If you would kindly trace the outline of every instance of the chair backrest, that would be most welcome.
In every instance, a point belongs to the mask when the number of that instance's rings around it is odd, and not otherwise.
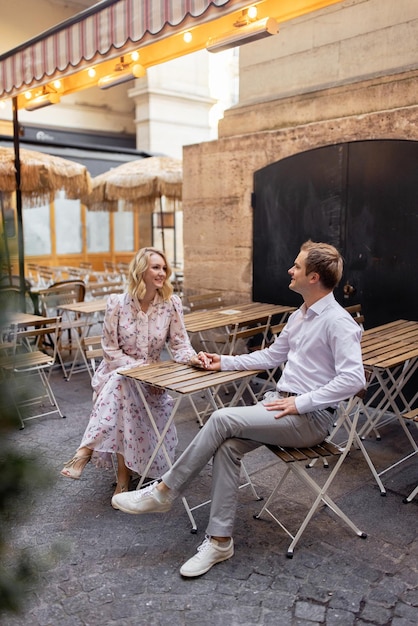
[[[104,269],[106,272],[110,272],[114,273],[118,271],[116,264],[113,262],[108,261],[104,261]]]
[[[361,304],[355,304],[357,305],[353,305],[346,307],[344,307],[345,309],[362,328],[364,328],[364,322],[365,320],[361,310]]]
[[[229,354],[242,353],[242,351],[239,347],[239,342],[244,341],[249,352],[251,352],[262,349],[267,345],[271,316],[264,316],[252,321],[251,325],[249,327],[248,323],[242,324],[236,324],[235,328],[228,334],[228,339],[230,346]]]
[[[0,277],[0,287],[10,287],[8,286],[20,287],[20,276],[16,275],[4,275]],[[29,292],[31,288],[31,284],[29,280],[28,279],[24,279],[25,288],[26,292]]]
[[[47,287],[54,283],[55,279],[55,271],[52,269],[48,267],[44,266],[39,266],[38,270],[39,284],[39,285]]]
[[[9,285],[3,286],[3,284],[0,288],[0,309],[3,314],[11,314],[14,312],[20,311],[22,310],[20,290],[18,286],[13,286]]]
[[[187,304],[190,310],[190,311],[199,310],[204,310],[216,308],[221,307],[223,303],[223,296],[221,292],[212,292],[207,294],[195,295],[188,295],[187,300]]]
[[[97,335],[93,336],[84,337],[83,342],[84,352],[87,360],[89,360],[91,365],[92,371],[95,372],[96,368],[96,361],[103,359],[103,351],[101,341],[101,335]]]
[[[60,305],[84,301],[86,289],[84,281],[73,281],[69,280],[55,283],[46,289],[39,291],[40,304],[41,310],[43,315],[49,315],[53,312],[56,312]]]
[[[26,371],[39,367],[42,363],[42,357],[40,354],[41,360],[33,353],[42,352],[42,344],[43,338],[59,333],[60,316],[53,316],[31,321],[29,327],[22,327],[18,325],[13,325],[14,331],[14,342],[13,354],[14,368],[18,363],[20,368]],[[57,353],[57,341],[53,341],[53,354],[44,361],[55,362]],[[24,358],[27,353],[27,359]]]
[[[272,324],[270,327],[270,333],[272,337],[272,343],[275,339],[279,335],[286,325],[286,322],[282,323]]]
[[[87,292],[90,298],[97,299],[102,298],[114,293],[124,293],[125,289],[124,283],[120,282],[106,282],[102,283],[90,283]]]

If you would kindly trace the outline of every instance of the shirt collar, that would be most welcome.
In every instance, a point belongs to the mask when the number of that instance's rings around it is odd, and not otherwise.
[[[325,309],[330,304],[336,300],[332,291],[330,293],[320,299],[310,306],[307,312],[312,311],[316,315],[320,315]],[[303,304],[302,307],[306,307]]]

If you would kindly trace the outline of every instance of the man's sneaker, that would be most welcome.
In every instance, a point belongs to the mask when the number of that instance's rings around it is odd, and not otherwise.
[[[198,547],[197,554],[191,558],[181,567],[180,572],[181,575],[187,577],[194,577],[199,576],[207,572],[215,564],[228,559],[232,557],[234,553],[234,548],[233,539],[231,538],[229,542],[220,542],[208,536],[207,536],[201,545]]]
[[[136,514],[157,512],[162,513],[170,510],[174,499],[174,495],[163,493],[157,489],[158,481],[140,490],[121,493],[114,495],[111,502],[113,507],[127,513]]]

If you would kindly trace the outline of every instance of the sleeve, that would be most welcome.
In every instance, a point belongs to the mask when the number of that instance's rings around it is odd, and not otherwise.
[[[138,363],[134,358],[127,355],[119,346],[119,320],[122,308],[122,303],[118,294],[112,294],[108,297],[102,331],[102,345],[104,358],[111,369],[117,369],[126,366],[130,367]]]
[[[309,392],[297,397],[296,404],[299,413],[305,413],[317,409],[321,409],[330,406],[337,406],[339,402],[353,396],[364,388],[366,383],[361,350],[361,328],[349,318],[338,318],[331,323],[328,329],[330,347],[335,369],[335,374],[328,382]]]
[[[172,306],[172,315],[169,328],[168,341],[169,347],[175,361],[181,363],[187,363],[196,353],[192,346],[184,323],[183,310],[182,304],[180,299],[176,294],[171,297]]]
[[[257,350],[249,354],[233,356],[225,355],[221,356],[221,370],[248,370],[253,369],[266,370],[273,369],[280,365],[286,361],[289,350],[287,327],[281,332],[271,346],[262,350]]]

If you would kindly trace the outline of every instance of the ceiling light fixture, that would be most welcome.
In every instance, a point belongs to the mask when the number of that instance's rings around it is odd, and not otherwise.
[[[46,93],[40,95],[36,97],[25,105],[25,110],[30,111],[34,111],[47,106],[54,104],[58,104],[61,98],[59,94],[54,92]]]
[[[219,52],[231,48],[253,42],[278,33],[279,31],[278,24],[274,18],[266,18],[241,25],[237,24],[234,30],[218,37],[210,38],[207,42],[206,49],[210,52]]]
[[[146,70],[142,65],[138,64],[131,65],[123,63],[121,59],[121,63],[116,66],[113,73],[99,79],[98,83],[99,89],[107,89],[112,87],[129,81],[138,78],[145,76]]]

